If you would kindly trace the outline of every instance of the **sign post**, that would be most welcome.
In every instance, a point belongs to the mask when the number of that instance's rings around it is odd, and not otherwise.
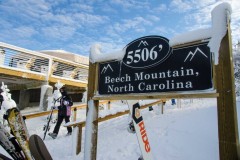
[[[234,73],[232,59],[232,54],[231,47],[232,49],[230,30],[230,25],[228,25],[228,30],[226,34],[221,43],[219,54],[219,63],[216,67],[216,71],[217,91],[219,93],[219,97],[217,98],[218,120],[219,147],[220,158],[221,160],[234,159],[238,159],[239,136],[238,135],[238,126],[236,106],[236,97],[235,92]]]

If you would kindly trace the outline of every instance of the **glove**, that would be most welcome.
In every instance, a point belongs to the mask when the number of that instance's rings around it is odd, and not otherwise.
[[[65,106],[69,105],[69,102],[68,101],[64,101],[63,103]]]
[[[23,120],[25,121],[26,120],[26,116],[22,116]]]

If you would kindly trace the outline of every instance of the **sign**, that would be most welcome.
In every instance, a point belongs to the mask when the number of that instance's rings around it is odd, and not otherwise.
[[[139,68],[143,69],[153,67],[162,62],[167,58],[169,57],[172,51],[168,43],[168,39],[165,38],[160,36],[149,36],[147,37],[143,37],[136,40],[132,42],[126,46],[126,53],[124,58],[123,59],[123,63],[127,66],[131,68]]]
[[[189,46],[173,49],[170,47],[167,39],[159,36],[148,36],[137,39],[126,46],[126,52],[124,58],[120,61],[113,61],[100,63],[99,72],[99,94],[116,94],[139,93],[187,91],[199,91],[211,89],[213,88],[212,75],[212,55],[208,46],[207,47],[208,42],[201,43]]]

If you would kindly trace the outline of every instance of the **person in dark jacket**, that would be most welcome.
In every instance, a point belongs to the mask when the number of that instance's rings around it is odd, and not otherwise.
[[[0,89],[0,111],[1,109],[2,103],[4,99],[2,95],[1,94],[3,91],[4,90]]]
[[[73,104],[71,97],[68,95],[66,90],[65,87],[62,87],[60,90],[60,91],[62,95],[62,97],[60,99],[60,106],[58,106],[58,116],[56,125],[53,131],[53,133],[49,133],[48,135],[52,137],[54,140],[57,136],[60,128],[60,126],[63,121],[64,118],[66,123],[70,121],[70,117],[71,107]],[[68,132],[67,135],[71,135],[72,131],[72,128],[71,127],[67,127]]]

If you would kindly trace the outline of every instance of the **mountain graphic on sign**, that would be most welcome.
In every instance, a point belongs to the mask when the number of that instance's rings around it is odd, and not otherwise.
[[[199,53],[201,54],[207,58],[208,58],[207,55],[205,55],[203,51],[202,51],[197,47],[194,52],[190,51],[184,61],[185,62],[189,59],[190,62],[198,52]]]
[[[103,73],[107,73],[105,72],[109,69],[112,70],[113,73],[113,70],[111,66],[110,65],[109,63],[107,66],[104,66],[101,72],[101,75]]]
[[[141,41],[138,46],[139,48],[143,43],[144,46],[148,46],[148,45],[147,41]]]

